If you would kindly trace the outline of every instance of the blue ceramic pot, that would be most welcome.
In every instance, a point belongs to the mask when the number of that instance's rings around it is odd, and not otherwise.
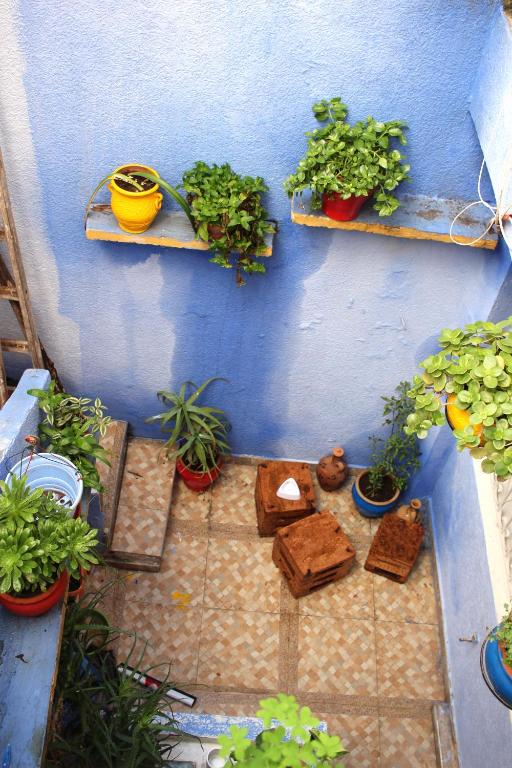
[[[352,487],[352,494],[355,504],[362,515],[369,518],[377,518],[381,517],[387,512],[391,511],[397,504],[400,493],[400,491],[396,491],[392,498],[384,502],[379,502],[373,501],[366,496],[361,489],[360,481],[367,476],[368,471],[364,471],[361,475],[357,476]]]
[[[504,664],[499,646],[498,641],[492,638],[492,632],[483,643],[481,653],[481,668],[484,679],[493,694],[508,708],[512,710],[512,676],[507,670]]]

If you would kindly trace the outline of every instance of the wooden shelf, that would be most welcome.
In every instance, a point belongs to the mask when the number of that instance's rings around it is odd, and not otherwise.
[[[92,206],[86,221],[86,235],[87,239],[167,247],[205,251],[209,251],[208,244],[197,238],[195,233],[186,215],[181,212],[171,211],[161,211],[149,229],[140,234],[131,234],[120,229],[112,212],[110,206],[97,204]],[[266,234],[265,239],[268,248],[261,256],[271,256],[272,250],[273,234]]]
[[[461,200],[432,198],[420,195],[405,195],[401,200],[401,206],[392,216],[383,218],[372,208],[371,201],[367,202],[356,220],[344,222],[335,221],[318,210],[311,210],[309,195],[304,194],[302,198],[298,195],[292,202],[291,219],[295,223],[307,226],[353,231],[362,231],[382,235],[421,240],[429,240],[450,243],[450,227],[454,218],[468,203]],[[468,246],[486,230],[490,219],[490,211],[483,206],[474,206],[459,218],[453,228],[453,235],[458,242]],[[494,228],[480,240],[474,243],[473,247],[493,250],[497,247],[498,238]]]

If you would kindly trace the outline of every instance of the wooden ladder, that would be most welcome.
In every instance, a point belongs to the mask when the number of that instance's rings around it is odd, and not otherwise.
[[[48,368],[54,377],[58,379],[53,364],[46,354],[37,335],[29,301],[27,284],[14,222],[7,184],[6,174],[1,152],[0,150],[0,241],[5,240],[7,252],[12,270],[12,275],[0,253],[0,300],[8,300],[20,326],[24,339],[0,338],[0,407],[4,405],[9,395],[3,357],[5,351],[24,353],[30,356],[33,368]]]

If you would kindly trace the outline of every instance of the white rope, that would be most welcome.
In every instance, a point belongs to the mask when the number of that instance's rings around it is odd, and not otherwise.
[[[497,227],[498,233],[503,235],[508,243],[504,230],[503,219],[510,218],[508,213],[512,208],[512,204],[507,207],[504,212],[500,209],[504,192],[504,187],[501,188],[498,198],[497,206],[493,206],[483,199],[481,191],[481,183],[483,171],[485,164],[485,158],[483,158],[480,169],[477,186],[478,200],[470,203],[463,208],[455,217],[451,222],[449,234],[451,241],[458,245],[471,246],[477,243],[485,237],[495,225]],[[459,242],[453,235],[453,227],[460,217],[469,209],[478,205],[483,205],[491,211],[492,216],[486,229],[476,238],[470,242]]]

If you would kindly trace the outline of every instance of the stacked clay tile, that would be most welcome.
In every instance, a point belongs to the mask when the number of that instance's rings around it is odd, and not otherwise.
[[[380,524],[369,551],[365,566],[366,570],[400,583],[405,583],[409,576],[419,554],[424,536],[424,528],[417,518],[421,505],[420,500],[414,499],[409,504],[401,506],[397,511],[385,515]]]
[[[347,575],[355,562],[355,551],[349,539],[343,532],[335,516],[329,511],[315,513],[277,531],[273,549],[273,561],[286,577],[292,595],[296,598],[304,596]]]
[[[297,462],[268,461],[258,465],[255,493],[258,529],[260,536],[272,536],[278,528],[288,525],[316,511],[316,503],[310,467],[306,464]],[[300,493],[300,500],[294,501],[280,498],[276,495],[279,488],[289,478],[293,478],[297,483]]]

